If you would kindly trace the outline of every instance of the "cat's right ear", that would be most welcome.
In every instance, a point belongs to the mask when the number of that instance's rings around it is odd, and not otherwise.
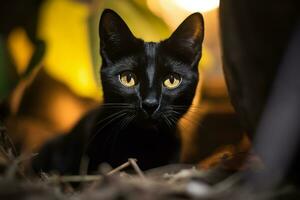
[[[201,56],[202,50],[202,44],[204,37],[204,22],[203,17],[201,13],[195,13],[190,15],[184,20],[167,40],[163,41],[162,45],[166,48],[167,52],[173,54],[174,57],[178,58],[187,63],[191,65],[196,66]]]
[[[106,8],[102,13],[99,25],[100,47],[100,51],[103,58],[111,61],[117,59],[125,53],[132,49],[135,44],[137,39],[135,38],[126,24],[118,14],[112,10]]]

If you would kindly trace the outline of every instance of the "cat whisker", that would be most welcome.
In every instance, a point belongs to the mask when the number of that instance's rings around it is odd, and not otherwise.
[[[180,118],[176,116],[172,115],[170,115],[170,120],[171,118],[174,123],[174,124],[178,124],[177,123]],[[200,125],[200,124],[188,119],[187,118],[182,116],[181,118],[191,123],[195,124]],[[181,125],[182,127],[182,124]]]
[[[105,120],[110,119],[109,121],[104,124],[101,128],[97,130],[95,134],[90,137],[89,141],[87,146],[91,145],[90,144],[99,133],[108,125],[117,119],[119,119],[119,118],[124,116],[128,113],[124,113],[123,109],[122,111],[120,111],[111,115],[103,120],[99,121],[102,123]],[[99,124],[98,122],[97,124]]]
[[[182,119],[187,121],[193,124],[200,125],[202,124],[199,122],[197,122],[193,120],[189,119],[184,116],[183,115]]]
[[[191,113],[198,114],[202,113],[197,109],[187,109],[189,110],[177,108],[173,108],[174,112],[175,110],[178,111],[186,111],[186,113]]]
[[[191,123],[198,125],[200,125],[200,123],[190,119],[183,115],[183,116],[180,117],[181,118]],[[177,120],[178,118],[179,120],[180,113],[179,112],[172,110],[170,110],[170,112],[176,115],[177,115]]]
[[[112,156],[114,152],[115,148],[115,145],[121,131],[121,130],[126,128],[131,122],[135,117],[137,115],[133,114],[123,119],[120,123],[121,124],[119,130],[114,136],[113,139],[113,143],[110,148],[110,155]]]
[[[112,145],[110,145],[109,152],[110,150],[110,155],[111,157],[113,153],[115,148],[114,149],[115,145],[115,144],[121,130],[122,130],[121,126],[122,127],[127,118],[125,115],[123,120],[122,118],[122,120],[118,123],[121,124],[120,127],[117,132],[114,132],[114,134],[109,134],[112,136],[108,137],[109,139],[112,138]],[[108,139],[107,139],[105,143],[107,143]]]
[[[103,129],[109,124],[111,123],[117,119],[119,119],[119,118],[124,116],[128,113],[123,113],[119,114],[119,115],[114,117],[102,126],[97,132],[99,132]]]
[[[166,112],[167,116],[169,116],[175,118],[177,120],[179,120],[181,115],[182,114],[174,110],[169,110],[167,111]],[[176,115],[173,115],[174,114]]]
[[[122,110],[120,111],[119,111],[110,115],[99,121],[98,121],[96,125],[98,125],[107,120],[114,117],[115,116],[124,112],[126,111]]]
[[[170,118],[170,119],[174,124],[174,126],[178,126],[177,125],[178,118],[175,117],[171,115]]]
[[[186,107],[195,106],[199,106],[200,108],[199,104],[194,104],[186,105],[182,104],[184,105],[174,104],[170,104],[170,106],[175,106],[173,107],[180,106],[181,107],[182,106]]]
[[[193,110],[200,111],[204,109],[192,107],[187,108],[183,107],[171,107],[172,109],[183,110],[188,110],[186,111],[191,110]]]
[[[174,113],[178,115],[178,116],[182,114],[180,113],[179,112],[174,110],[170,110],[170,113]]]
[[[126,128],[130,123],[136,115],[134,114],[131,115],[123,120],[123,122],[120,127],[120,130],[122,130]]]
[[[177,126],[177,124],[179,117],[174,116],[173,117],[172,112],[166,112],[164,115],[164,116],[168,122],[170,128],[173,128]]]
[[[168,127],[171,129],[172,127],[171,123],[165,114],[162,114],[164,120]]]
[[[203,110],[203,107],[202,106],[194,105],[187,106],[181,105],[169,105],[170,107],[174,109],[189,110],[193,109],[199,111]]]

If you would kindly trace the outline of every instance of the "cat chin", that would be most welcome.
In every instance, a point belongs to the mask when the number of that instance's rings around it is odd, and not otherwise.
[[[154,122],[151,122],[143,124],[143,128],[147,129],[148,130],[153,130],[153,132],[158,132],[159,130],[159,124]]]

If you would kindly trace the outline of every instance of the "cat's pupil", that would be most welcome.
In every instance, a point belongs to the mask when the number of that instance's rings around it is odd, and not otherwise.
[[[128,83],[130,82],[132,78],[132,74],[130,72],[128,75],[127,73],[126,79]]]
[[[171,84],[173,84],[175,80],[174,76],[172,75],[170,75],[169,80]]]

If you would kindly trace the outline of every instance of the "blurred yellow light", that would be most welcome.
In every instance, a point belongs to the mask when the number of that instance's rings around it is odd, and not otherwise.
[[[150,10],[158,16],[162,18],[173,31],[176,27],[189,15],[194,12],[209,13],[213,12],[218,8],[220,0],[147,0],[147,5]]]
[[[196,12],[202,12],[202,13],[211,11],[219,7],[220,0],[147,0],[147,5],[151,11],[155,13],[159,16],[160,16],[166,20],[170,26],[174,28],[173,26],[178,23],[191,13]],[[169,17],[173,15],[175,14],[175,16],[173,17]]]
[[[190,12],[206,12],[214,9],[218,7],[219,5],[219,0],[173,0],[175,4],[184,9]]]
[[[46,71],[52,76],[66,84],[76,93],[82,96],[98,99],[100,98],[101,92],[94,75],[93,66],[91,55],[91,49],[89,45],[88,21],[89,13],[89,7],[85,4],[76,1],[66,0],[48,0],[44,5],[41,14],[39,28],[39,37],[46,41],[47,46],[44,61]]]
[[[14,60],[18,73],[21,74],[25,71],[34,50],[34,47],[30,41],[24,29],[18,28],[14,30],[11,33],[8,38],[8,43],[9,49]]]

